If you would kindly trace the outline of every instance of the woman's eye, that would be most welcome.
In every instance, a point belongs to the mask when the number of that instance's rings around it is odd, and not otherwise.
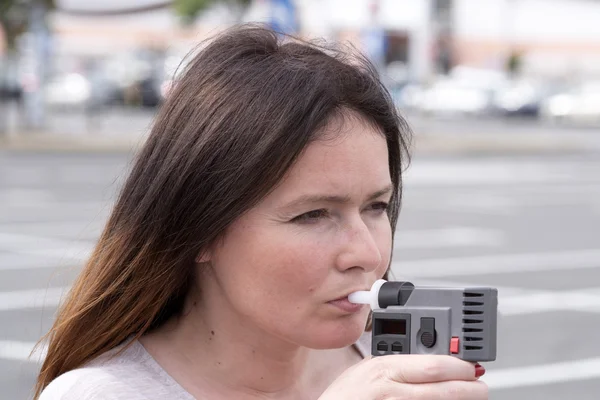
[[[327,210],[323,209],[319,209],[317,210],[313,210],[306,213],[300,215],[292,219],[293,222],[313,222],[317,221],[322,218],[326,217],[328,214]]]
[[[387,209],[389,206],[389,204],[383,201],[378,201],[377,203],[373,203],[372,207],[375,209],[380,210],[387,210]]]
[[[385,202],[376,202],[371,205],[371,209],[373,210],[380,211],[386,211],[387,213],[389,206],[389,204]]]

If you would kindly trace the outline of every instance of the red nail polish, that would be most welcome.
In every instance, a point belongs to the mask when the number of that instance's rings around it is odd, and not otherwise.
[[[475,377],[478,378],[485,374],[485,368],[479,364],[477,364],[479,363],[475,364]]]

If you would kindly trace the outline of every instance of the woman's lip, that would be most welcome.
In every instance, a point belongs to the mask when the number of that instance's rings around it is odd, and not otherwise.
[[[330,301],[327,303],[336,307],[341,310],[349,313],[353,313],[357,312],[361,310],[363,306],[362,304],[358,304],[352,303],[349,301],[347,296],[342,298],[341,298]]]

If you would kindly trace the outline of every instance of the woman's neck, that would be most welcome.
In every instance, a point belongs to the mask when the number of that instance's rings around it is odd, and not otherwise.
[[[171,321],[166,325],[142,339],[142,343],[168,373],[174,377],[186,390],[196,397],[251,399],[255,398],[290,399],[310,398],[322,385],[327,386],[328,380],[321,372],[323,363],[317,351],[298,346],[269,335],[241,317],[227,314],[228,307],[214,307],[198,300],[190,300],[184,315]],[[324,381],[320,386],[318,380]]]

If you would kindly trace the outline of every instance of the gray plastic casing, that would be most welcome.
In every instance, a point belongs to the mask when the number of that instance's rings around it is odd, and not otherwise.
[[[393,305],[383,309],[374,310],[372,317],[372,356],[392,354],[449,354],[468,361],[492,361],[496,359],[497,328],[497,289],[484,287],[462,288],[414,287],[405,304],[400,306]],[[422,341],[421,318],[434,318],[436,339],[433,347],[426,347]],[[382,332],[382,326],[389,326],[396,323],[396,327],[405,326],[405,332]],[[451,338],[458,338],[458,353],[450,353]],[[387,349],[383,350],[383,343],[388,344]],[[395,351],[391,348],[395,342]]]

